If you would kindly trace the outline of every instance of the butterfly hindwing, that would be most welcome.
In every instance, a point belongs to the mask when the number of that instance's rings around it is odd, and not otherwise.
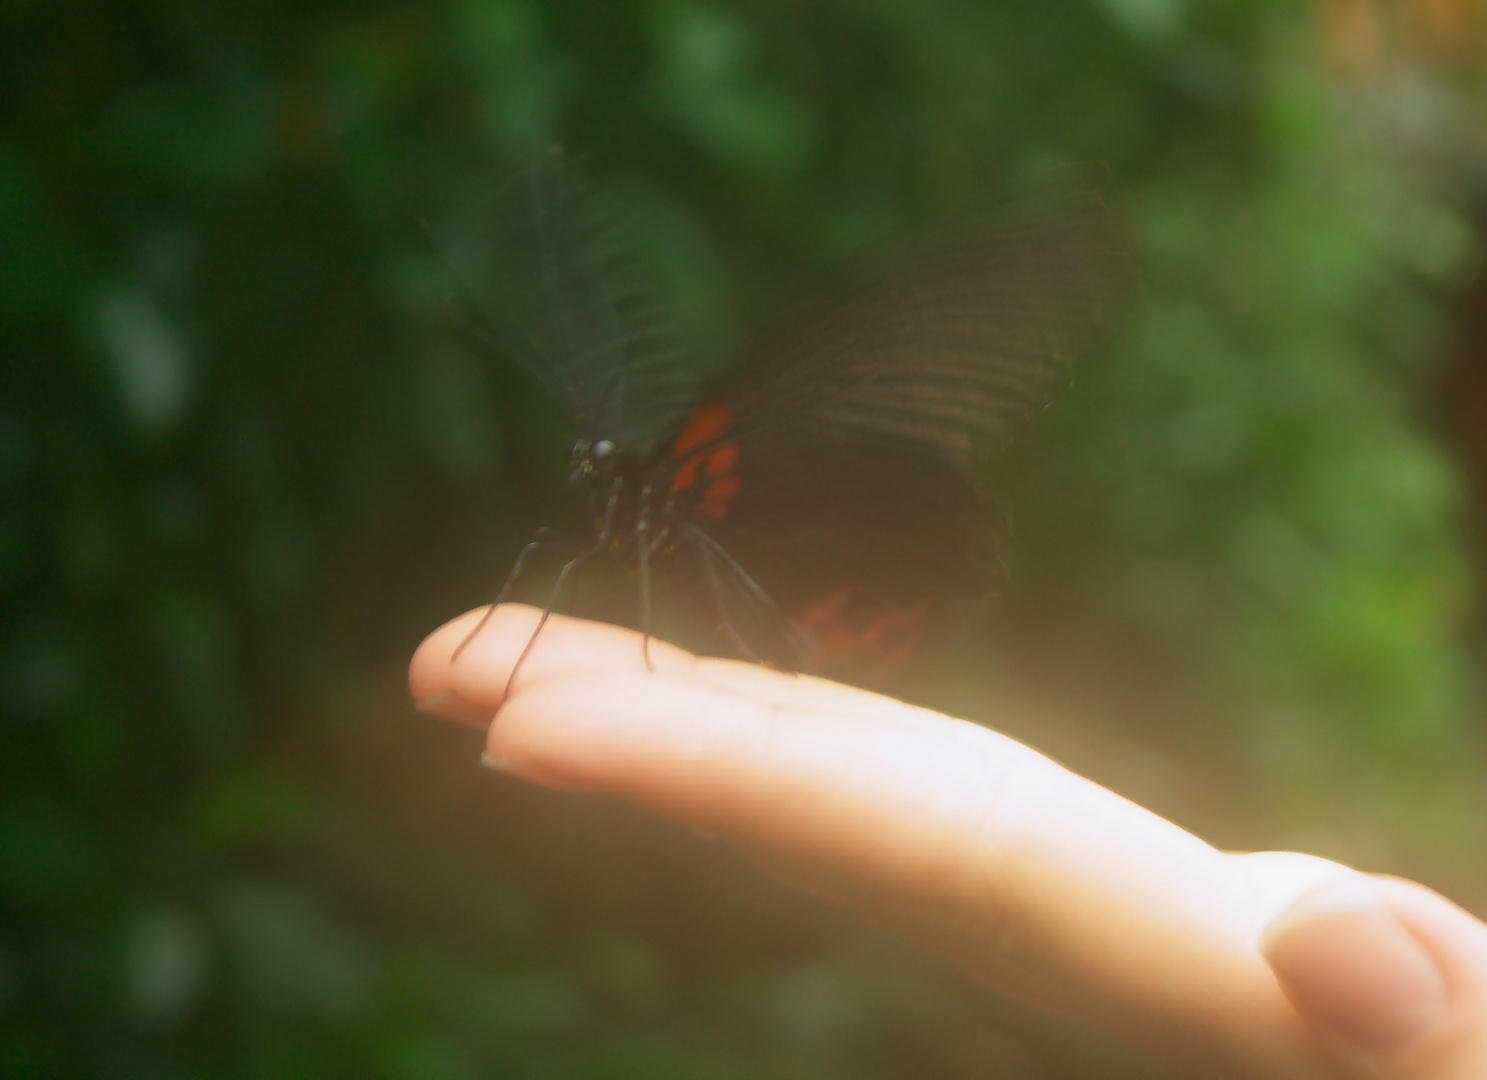
[[[1106,316],[1125,281],[1124,250],[1101,192],[1092,189],[941,248],[896,273],[871,282],[735,369],[702,403],[660,457],[674,491],[686,494],[691,515],[768,594],[790,625],[784,653],[813,670],[870,682],[905,657],[922,633],[989,592],[998,560],[993,509],[976,475],[982,459],[1004,446],[1022,421],[1067,382],[1071,353]]]
[[[700,512],[723,510],[706,528],[770,596],[786,620],[796,663],[786,654],[776,662],[855,681],[876,681],[899,664],[930,628],[945,625],[956,611],[988,590],[995,548],[988,502],[972,477],[941,456],[914,444],[859,440],[850,432],[825,432],[739,442],[733,467],[703,481],[728,480],[726,506],[713,495],[699,503]]]

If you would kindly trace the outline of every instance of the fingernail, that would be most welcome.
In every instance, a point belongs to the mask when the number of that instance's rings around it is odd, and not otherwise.
[[[484,726],[490,722],[491,708],[476,705],[452,690],[446,690],[430,697],[414,702],[414,708],[423,713],[475,726]]]
[[[539,770],[533,769],[530,765],[520,766],[513,760],[493,754],[487,750],[481,753],[480,763],[484,768],[505,776],[512,776],[536,785],[563,792],[585,792],[588,788],[565,781],[553,779]]]
[[[1399,1051],[1421,1037],[1444,1017],[1449,1008],[1449,989],[1435,960],[1405,927],[1365,879],[1330,884],[1302,896],[1276,918],[1261,936],[1260,948],[1295,1008],[1323,1034],[1330,1034],[1351,1049],[1376,1058]]]
[[[422,713],[436,714],[441,706],[455,697],[453,690],[445,690],[431,697],[414,702],[414,708]]]

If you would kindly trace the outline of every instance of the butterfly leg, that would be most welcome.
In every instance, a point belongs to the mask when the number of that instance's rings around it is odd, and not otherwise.
[[[803,669],[805,653],[791,624],[783,615],[771,597],[728,552],[725,548],[703,530],[695,525],[688,525],[686,529],[688,537],[727,571],[744,595],[773,623],[782,628],[781,633],[787,647],[794,656],[797,669]]]
[[[655,672],[649,650],[652,633],[652,607],[650,565],[650,536],[646,519],[643,516],[637,526],[637,546],[641,607],[642,655],[647,671]]]
[[[726,632],[738,653],[751,662],[759,662],[760,658],[739,633],[728,613],[727,607],[722,591],[722,586],[714,562],[714,557],[707,549],[694,540],[693,549],[701,565],[712,603],[720,628]]]
[[[495,599],[477,624],[455,649],[451,656],[451,662],[457,660],[466,647],[482,630],[494,613],[497,607],[506,600],[531,556],[541,551],[576,546],[575,541],[549,528],[538,528],[533,540],[522,548]]]
[[[562,567],[549,593],[544,609],[537,625],[509,674],[502,697],[506,697],[517,674],[534,648],[536,641],[554,609],[564,587],[574,572],[609,545],[612,537],[614,516],[619,502],[620,488],[617,483],[609,498],[602,527],[596,539]]]
[[[505,688],[509,689],[517,674],[534,648],[537,639],[553,611],[563,588],[573,573],[580,568],[607,546],[609,537],[602,535],[599,539],[582,551],[562,567],[549,593],[544,609],[537,625],[512,669]]]
[[[578,605],[581,586],[583,582],[579,572],[583,569],[584,564],[580,564],[573,572],[571,583],[566,594],[561,600],[558,610],[565,615],[570,614]]]

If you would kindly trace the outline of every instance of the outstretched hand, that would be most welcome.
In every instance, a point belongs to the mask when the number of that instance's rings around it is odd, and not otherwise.
[[[651,645],[654,672],[646,670],[636,633],[555,615],[509,688],[508,675],[537,623],[534,609],[506,604],[454,662],[451,657],[484,609],[447,623],[422,643],[409,670],[413,697],[425,711],[488,728],[487,761],[535,784],[612,794],[732,843],[791,885],[840,903],[947,956],[1006,993],[1115,1034],[1204,1077],[1462,1080],[1487,1077],[1487,926],[1422,886],[1291,853],[1227,854],[994,731],[865,691],[738,662],[699,658],[658,641]]]

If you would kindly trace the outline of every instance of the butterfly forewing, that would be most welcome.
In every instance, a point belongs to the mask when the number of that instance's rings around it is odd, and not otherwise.
[[[625,244],[601,195],[568,166],[561,151],[555,149],[541,155],[516,178],[463,213],[453,224],[430,229],[466,294],[481,307],[481,320],[497,348],[523,364],[568,410],[587,439],[607,439],[641,453],[675,431],[677,421],[696,403],[700,389],[676,333],[637,267],[633,249]]]
[[[1130,283],[1127,246],[1103,190],[1088,187],[988,225],[966,229],[960,239],[848,294],[829,311],[761,349],[712,394],[735,412],[739,434],[783,427],[808,427],[933,446],[967,468],[1004,447],[1021,423],[1068,380],[1073,351],[1109,319]]]

